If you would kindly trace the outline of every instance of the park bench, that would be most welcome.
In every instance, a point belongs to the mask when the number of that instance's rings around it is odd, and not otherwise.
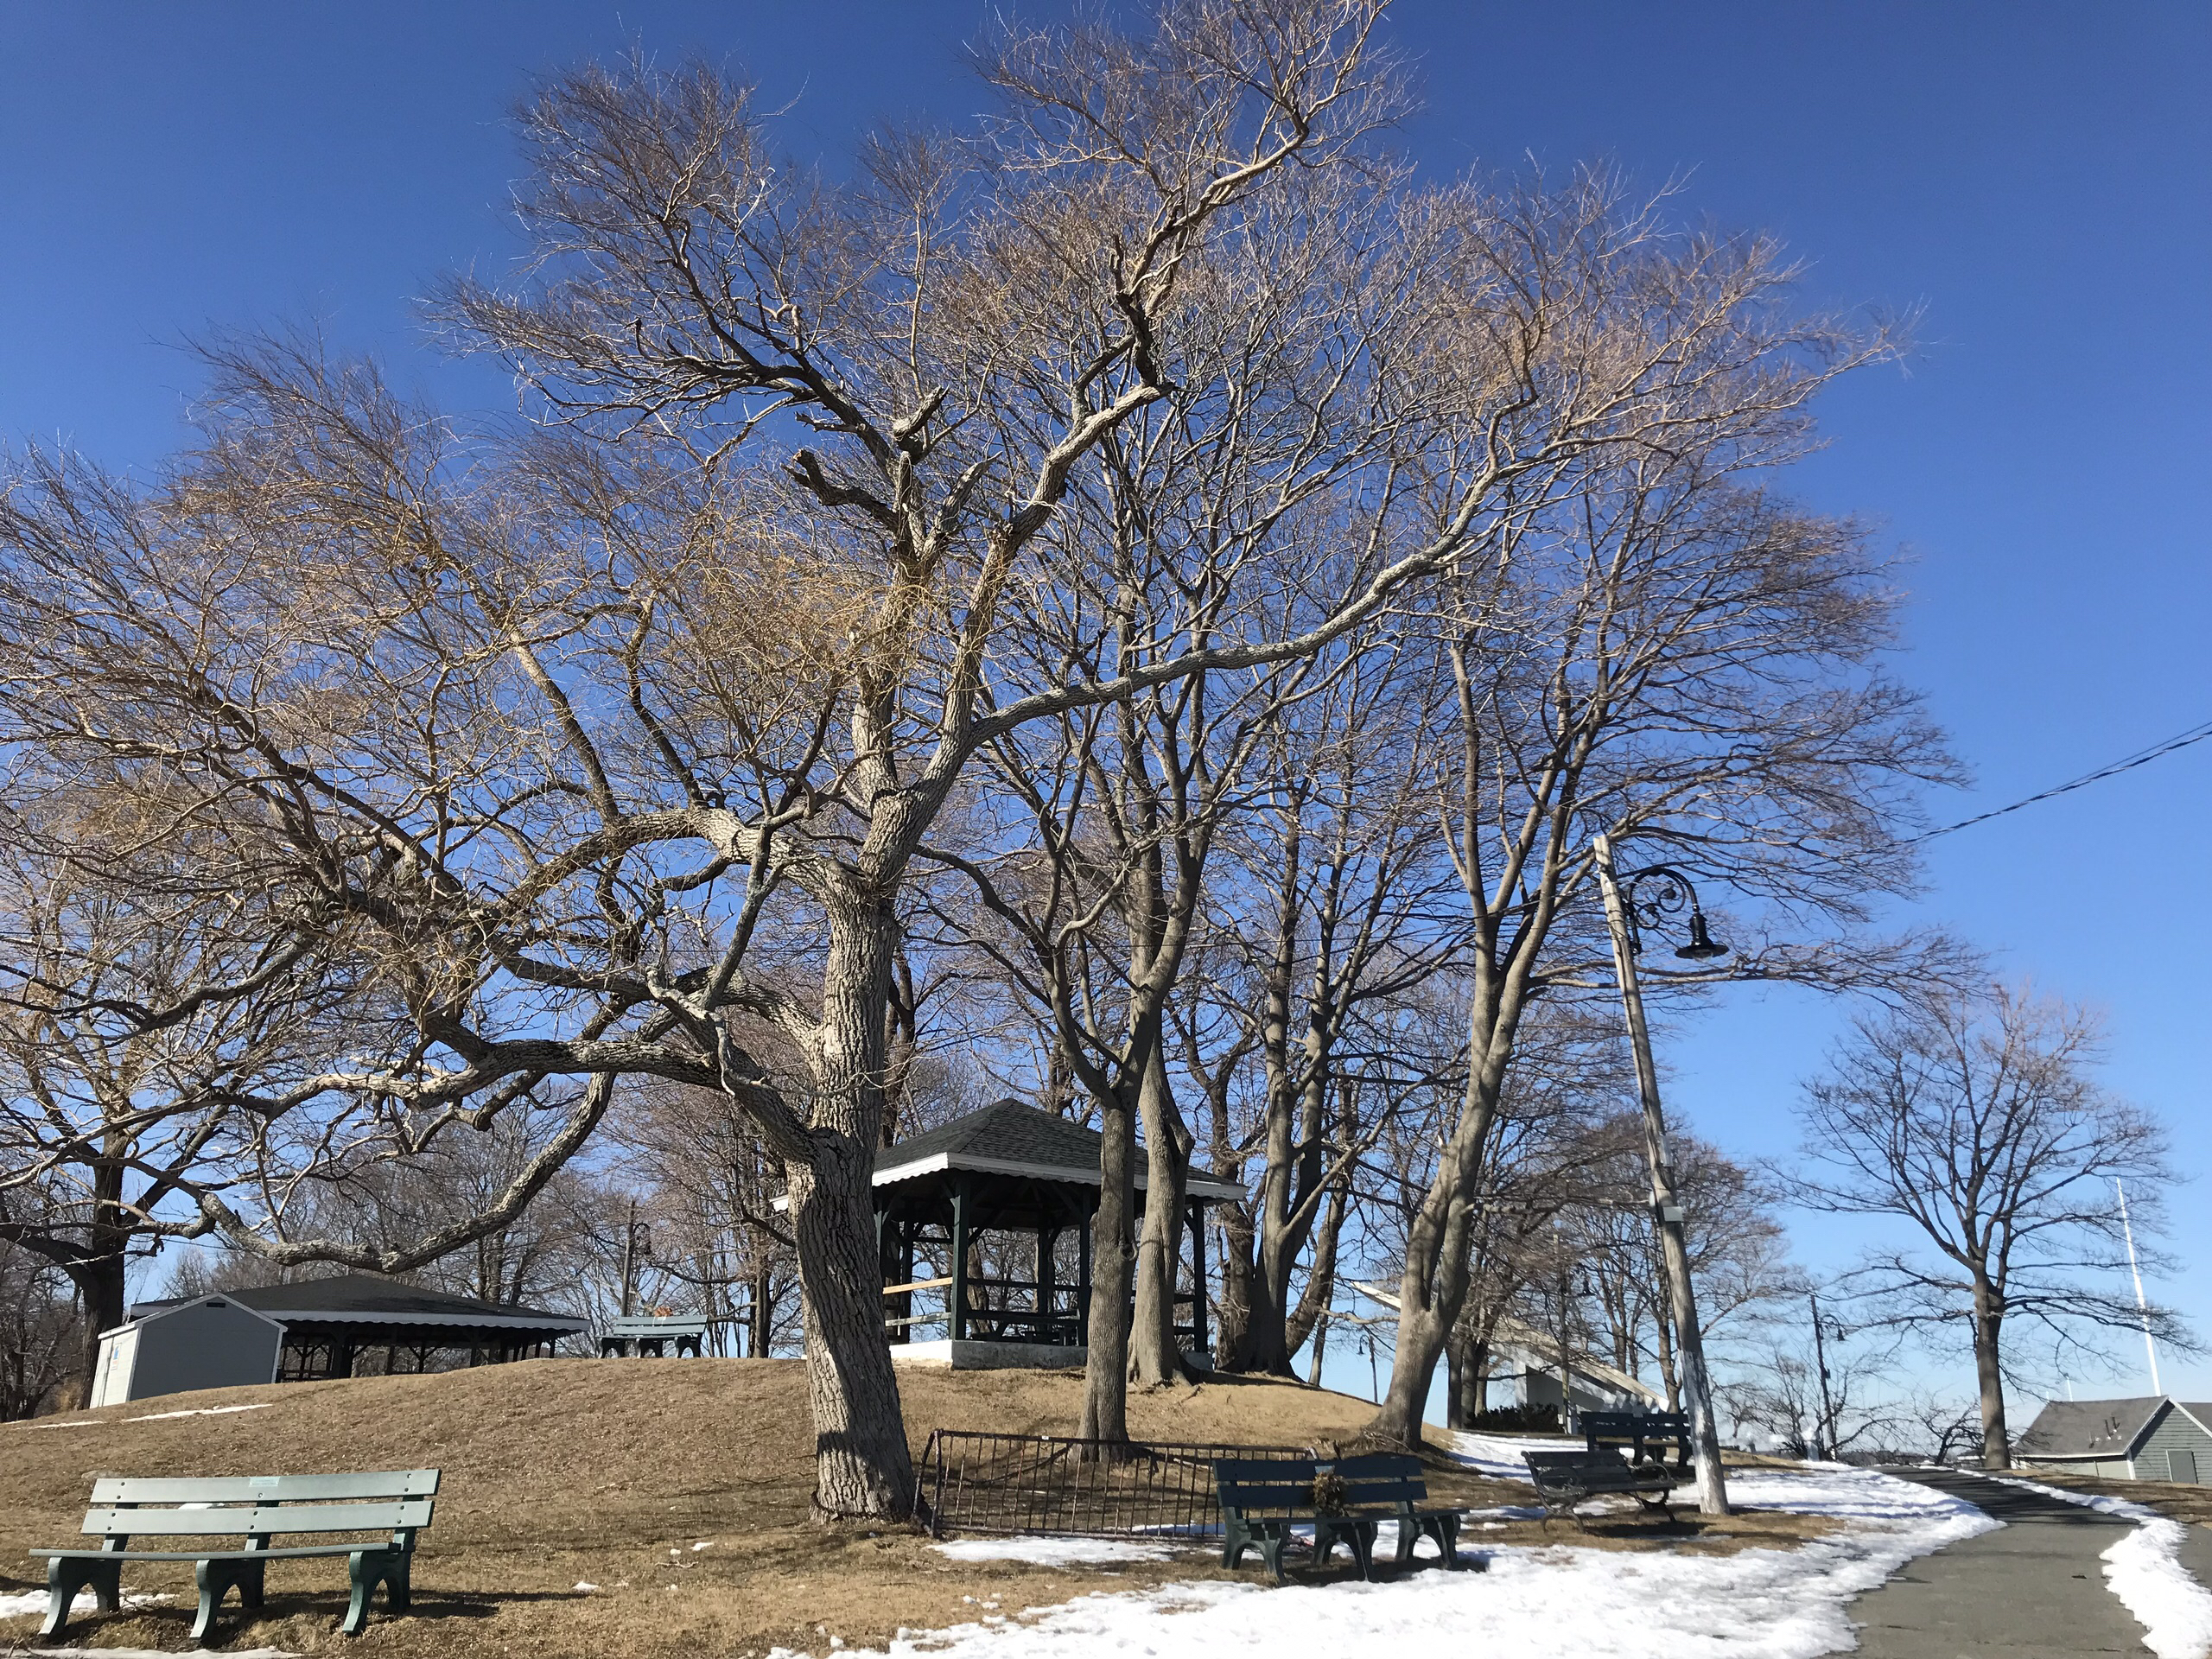
[[[1313,1486],[1321,1466],[1311,1459],[1224,1459],[1214,1462],[1216,1488],[1224,1525],[1223,1567],[1235,1569],[1247,1548],[1257,1549],[1277,1584],[1283,1582],[1282,1553],[1300,1524],[1313,1527],[1313,1560],[1316,1566],[1325,1563],[1340,1541],[1349,1548],[1363,1579],[1372,1578],[1372,1547],[1380,1526],[1376,1517],[1348,1514],[1321,1515],[1313,1508]]]
[[[1625,1450],[1632,1465],[1666,1464],[1668,1448],[1674,1448],[1674,1467],[1678,1472],[1688,1470],[1691,1457],[1688,1419],[1681,1413],[1617,1413],[1586,1412],[1580,1418],[1587,1451]]]
[[[1548,1528],[1555,1510],[1563,1510],[1586,1531],[1586,1526],[1575,1507],[1589,1498],[1619,1493],[1632,1495],[1647,1512],[1656,1509],[1671,1522],[1668,1496],[1681,1479],[1676,1472],[1659,1465],[1632,1465],[1614,1450],[1525,1452],[1524,1460],[1544,1509],[1544,1524]]]
[[[430,1523],[439,1471],[421,1471],[201,1478],[103,1477],[96,1481],[80,1532],[100,1538],[99,1547],[34,1550],[48,1560],[49,1608],[41,1637],[60,1637],[77,1592],[90,1587],[101,1611],[116,1611],[120,1604],[120,1565],[124,1561],[195,1561],[200,1599],[191,1639],[202,1644],[227,1591],[237,1587],[245,1607],[263,1605],[264,1567],[270,1560],[346,1555],[353,1598],[341,1627],[348,1636],[360,1633],[373,1590],[385,1586],[390,1612],[404,1612],[410,1603],[411,1560],[416,1535]],[[131,1539],[238,1539],[237,1545],[173,1549],[133,1549]],[[320,1536],[325,1541],[271,1548],[272,1537]],[[332,1535],[385,1534],[383,1541],[345,1541]]]
[[[677,1356],[701,1357],[710,1322],[706,1319],[673,1316],[626,1315],[610,1319],[598,1336],[599,1357],[628,1357],[633,1347],[638,1356],[665,1357],[671,1344]]]
[[[1456,1542],[1461,1518],[1456,1510],[1420,1508],[1428,1497],[1425,1475],[1418,1458],[1402,1453],[1377,1453],[1343,1458],[1320,1468],[1332,1469],[1346,1482],[1346,1505],[1368,1511],[1386,1505],[1399,1522],[1395,1563],[1402,1567],[1414,1560],[1414,1547],[1421,1536],[1431,1537],[1439,1546],[1444,1567],[1458,1567]]]

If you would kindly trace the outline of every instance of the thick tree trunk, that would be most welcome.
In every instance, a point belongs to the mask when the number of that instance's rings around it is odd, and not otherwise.
[[[1092,1221],[1092,1286],[1086,1333],[1088,1345],[1081,1438],[1119,1442],[1127,1440],[1126,1395],[1130,1306],[1133,1287],[1132,1212],[1134,1206],[1134,1110],[1124,1091],[1119,1090],[1099,1101],[1102,1135],[1100,1202]]]
[[[1436,1173],[1408,1230],[1405,1266],[1400,1281],[1397,1342],[1390,1384],[1365,1433],[1372,1438],[1409,1446],[1420,1444],[1423,1412],[1438,1360],[1463,1307],[1470,1278],[1474,1196],[1502,1085],[1502,1066],[1481,1058],[1494,1050],[1500,1021],[1494,1017],[1475,1023],[1474,1054],[1459,1122],[1440,1154]]]
[[[126,1313],[126,1251],[130,1240],[129,1219],[122,1203],[125,1173],[120,1159],[128,1147],[123,1136],[110,1135],[107,1144],[113,1156],[97,1164],[92,1170],[93,1206],[86,1237],[86,1254],[67,1268],[82,1301],[84,1319],[78,1361],[79,1398],[88,1402],[97,1373],[100,1334],[124,1323]]]
[[[1220,1370],[1236,1369],[1235,1363],[1247,1350],[1250,1316],[1255,1236],[1248,1207],[1242,1203],[1225,1203],[1214,1207],[1215,1247],[1211,1253],[1217,1265],[1218,1285],[1215,1341]]]
[[[810,1128],[808,1163],[789,1160],[791,1225],[798,1261],[808,1387],[817,1438],[817,1512],[822,1516],[901,1519],[911,1512],[914,1482],[897,1386],[882,1322],[880,1266],[873,1202],[872,1175],[884,1102],[887,1020],[896,928],[887,909],[865,901],[831,905],[817,1102]]]
[[[896,1381],[881,1323],[881,1285],[871,1217],[865,1230],[853,1224],[855,1207],[869,1202],[873,1144],[823,1149],[811,1169],[794,1166],[791,1192],[792,1226],[798,1257],[808,1394],[817,1438],[815,1511],[823,1517],[904,1518],[911,1510],[914,1482]]]
[[[1973,1338],[1980,1396],[1985,1469],[2002,1471],[2012,1468],[2009,1433],[2006,1422],[1999,1343],[2004,1309],[2001,1297],[1984,1276],[1977,1272],[1974,1289]]]
[[[1137,1248],[1135,1298],[1130,1340],[1129,1379],[1138,1386],[1160,1386],[1182,1378],[1183,1363],[1175,1330],[1177,1271],[1185,1230],[1184,1213],[1192,1138],[1175,1104],[1161,1047],[1154,1042],[1139,1099],[1146,1135],[1147,1185],[1142,1228]]]

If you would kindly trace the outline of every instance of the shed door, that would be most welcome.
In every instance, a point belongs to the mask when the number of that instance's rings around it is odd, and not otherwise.
[[[135,1326],[119,1330],[102,1343],[97,1375],[89,1403],[94,1407],[126,1402],[130,1397],[130,1390],[140,1332]]]
[[[2168,1452],[2169,1478],[2174,1483],[2194,1484],[2199,1483],[2196,1455],[2193,1450],[2172,1449]]]

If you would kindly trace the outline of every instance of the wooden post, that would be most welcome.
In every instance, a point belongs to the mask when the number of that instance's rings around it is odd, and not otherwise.
[[[912,1283],[915,1277],[915,1244],[920,1224],[916,1220],[899,1224],[899,1283]],[[898,1325],[896,1340],[909,1344],[912,1339],[913,1295],[912,1292],[904,1292],[894,1300],[894,1312],[902,1322]]]
[[[1093,1285],[1092,1232],[1087,1214],[1077,1227],[1079,1240],[1077,1319],[1087,1331]]]
[[[1209,1349],[1204,1211],[1201,1205],[1194,1201],[1187,1205],[1192,1242],[1192,1279],[1193,1300],[1193,1353],[1203,1352]]]
[[[952,1177],[953,1213],[950,1297],[950,1336],[953,1342],[965,1339],[967,1308],[969,1233],[968,1185],[964,1177],[956,1173]]]
[[[1056,1337],[1055,1317],[1056,1295],[1053,1254],[1058,1231],[1048,1220],[1040,1220],[1037,1231],[1036,1301],[1039,1318],[1039,1339],[1050,1343]]]
[[[1624,902],[1616,881],[1609,838],[1599,835],[1594,841],[1595,862],[1610,929],[1618,982],[1631,1041],[1644,1117],[1654,1218],[1662,1245],[1685,1401],[1690,1411],[1700,1508],[1703,1514],[1723,1516],[1731,1513],[1720,1457],[1717,1425],[1690,1273],[1684,1225],[1685,1214],[1671,1167],[1656,1071],[1641,997]]]

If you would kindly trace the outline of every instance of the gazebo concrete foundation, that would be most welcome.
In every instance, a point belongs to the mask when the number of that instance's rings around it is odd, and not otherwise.
[[[998,1369],[1080,1369],[1087,1363],[1087,1347],[971,1339],[949,1340],[943,1339],[891,1344],[890,1351],[895,1363],[962,1370]]]

